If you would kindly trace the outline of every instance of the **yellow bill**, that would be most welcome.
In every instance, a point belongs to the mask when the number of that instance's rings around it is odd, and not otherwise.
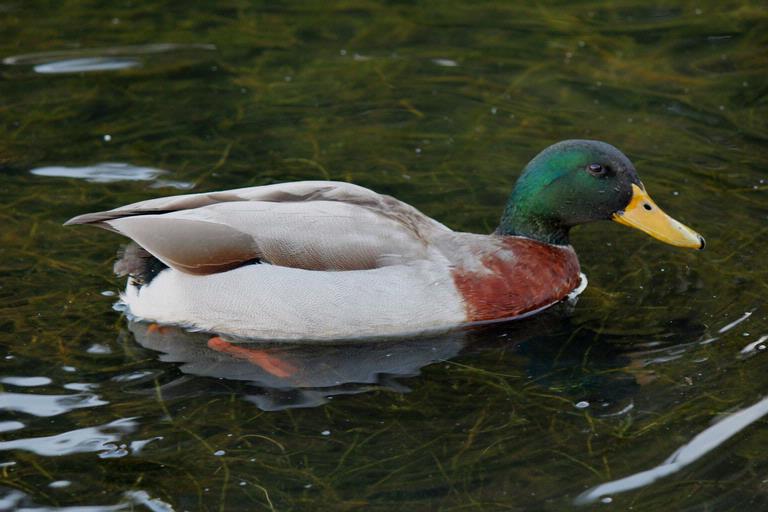
[[[703,249],[705,245],[704,238],[693,230],[669,216],[660,209],[650,197],[644,189],[632,183],[633,194],[630,202],[624,210],[613,214],[612,219],[617,222],[640,230],[659,240],[675,246],[688,248]]]

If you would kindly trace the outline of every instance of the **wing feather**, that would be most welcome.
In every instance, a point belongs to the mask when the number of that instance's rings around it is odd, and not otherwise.
[[[451,232],[445,226],[431,219],[409,205],[361,187],[344,183],[319,181],[291,183],[153,199],[102,212],[81,215],[70,220],[66,224],[93,224],[128,236],[170,267],[191,274],[207,274],[224,271],[256,259],[276,265],[315,270],[361,270],[428,257],[429,241],[436,232]]]

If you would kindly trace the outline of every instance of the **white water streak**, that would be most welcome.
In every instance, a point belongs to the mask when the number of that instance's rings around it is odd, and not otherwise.
[[[649,485],[662,478],[679,471],[710,452],[753,423],[768,414],[768,396],[751,406],[729,415],[720,421],[696,435],[690,442],[682,446],[660,465],[648,470],[596,486],[579,495],[573,502],[578,505],[584,505],[593,503],[603,497],[635,489]]]
[[[750,317],[754,311],[750,311],[744,313],[740,318],[732,322],[721,328],[718,332],[722,334],[723,333],[733,328]]]
[[[759,349],[761,344],[767,340],[768,340],[768,335],[762,335],[758,340],[747,345],[741,349],[740,354],[742,356],[748,355],[756,350],[756,348]],[[764,345],[762,348],[765,349]]]

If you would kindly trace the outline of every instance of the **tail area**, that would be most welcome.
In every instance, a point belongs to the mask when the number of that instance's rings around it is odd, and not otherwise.
[[[119,251],[119,258],[115,263],[113,269],[118,276],[130,276],[131,283],[139,287],[148,284],[162,271],[169,267],[136,243],[131,242]]]

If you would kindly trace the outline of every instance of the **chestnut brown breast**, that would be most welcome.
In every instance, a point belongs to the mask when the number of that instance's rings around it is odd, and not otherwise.
[[[464,299],[468,321],[473,322],[516,317],[561,300],[578,285],[580,267],[574,250],[569,246],[556,246],[521,237],[508,237],[503,240],[501,248],[480,256],[482,268],[469,270],[457,267],[453,272],[454,283]]]

